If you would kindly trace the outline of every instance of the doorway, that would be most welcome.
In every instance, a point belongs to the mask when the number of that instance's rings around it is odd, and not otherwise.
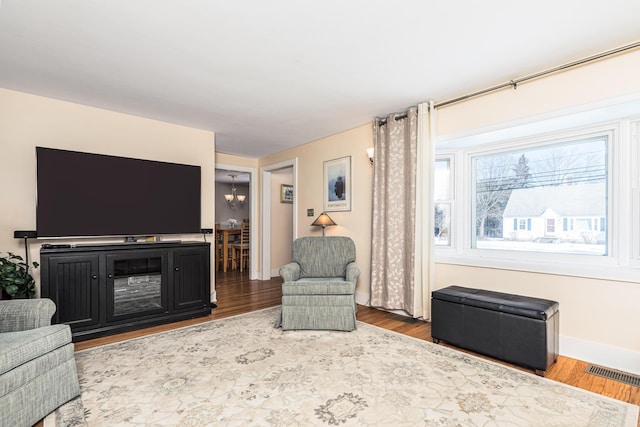
[[[215,221],[216,227],[229,230],[224,234],[227,241],[227,261],[219,265],[216,258],[214,268],[216,279],[222,274],[232,274],[239,279],[254,280],[258,278],[257,267],[258,248],[257,241],[257,227],[253,226],[257,224],[257,188],[256,169],[246,167],[216,163],[215,178]],[[228,246],[236,242],[230,240],[239,238],[243,221],[249,224],[249,258],[246,266],[241,273],[239,263],[231,263],[232,251]],[[218,232],[214,238],[217,252],[217,243]]]
[[[290,261],[291,255],[291,246],[293,241],[297,236],[297,158],[261,168],[262,188],[262,238],[261,243],[262,247],[261,256],[262,263],[261,276],[262,280],[268,280],[277,276],[279,267]],[[291,200],[291,191],[293,195],[293,200]]]

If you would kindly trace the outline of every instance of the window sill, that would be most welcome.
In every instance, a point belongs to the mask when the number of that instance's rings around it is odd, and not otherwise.
[[[436,254],[434,258],[435,263],[506,270],[584,278],[626,282],[640,283],[640,266],[624,266],[608,264],[595,264],[587,260],[580,263],[566,262],[499,258],[492,256],[477,256],[457,254]]]

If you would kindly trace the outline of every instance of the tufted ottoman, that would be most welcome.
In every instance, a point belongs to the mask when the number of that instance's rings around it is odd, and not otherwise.
[[[432,292],[432,339],[436,344],[441,340],[456,346],[535,370],[536,374],[544,376],[547,369],[557,360],[559,343],[559,304],[555,301],[459,286],[450,286],[445,288]]]

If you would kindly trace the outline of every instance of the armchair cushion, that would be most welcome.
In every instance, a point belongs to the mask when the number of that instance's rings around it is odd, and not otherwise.
[[[300,278],[317,277],[345,277],[348,264],[355,261],[356,257],[355,243],[348,237],[344,236],[331,236],[322,238],[312,237],[303,237],[295,240],[293,244],[293,262],[299,264],[300,268]]]
[[[16,367],[35,359],[48,353],[71,342],[71,333],[68,325],[61,324],[24,331],[10,332],[0,334],[0,346],[2,349],[0,352],[0,375],[5,373]]]
[[[307,278],[292,282],[284,282],[282,286],[282,295],[353,295],[355,290],[354,284],[346,281],[342,278]]]

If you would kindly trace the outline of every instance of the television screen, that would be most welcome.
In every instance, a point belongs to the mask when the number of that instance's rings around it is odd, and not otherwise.
[[[100,236],[139,236],[167,234],[199,233],[201,226],[201,171],[199,166],[187,165],[36,147],[37,167],[37,237]]]

